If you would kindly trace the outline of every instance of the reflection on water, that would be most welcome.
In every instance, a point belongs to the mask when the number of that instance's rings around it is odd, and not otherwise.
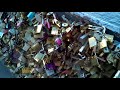
[[[108,22],[117,26],[120,26],[120,12],[85,12],[88,14],[96,17]]]

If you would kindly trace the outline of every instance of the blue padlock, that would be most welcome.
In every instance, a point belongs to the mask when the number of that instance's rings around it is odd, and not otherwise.
[[[2,38],[4,33],[2,32],[0,32],[0,38]]]
[[[35,16],[35,12],[30,12],[27,16],[29,20],[32,20]]]

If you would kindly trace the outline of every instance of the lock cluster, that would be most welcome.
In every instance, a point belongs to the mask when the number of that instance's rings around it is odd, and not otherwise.
[[[120,43],[115,40],[114,39],[114,35],[113,35],[106,33],[106,27],[97,25],[83,18],[74,16],[70,13],[62,12],[1,12],[0,15],[1,16],[0,23],[0,61],[5,63],[4,64],[10,71],[10,72],[14,74],[16,78],[118,78],[119,74],[118,76],[120,65]]]

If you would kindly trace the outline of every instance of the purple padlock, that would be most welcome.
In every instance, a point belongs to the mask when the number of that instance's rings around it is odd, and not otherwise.
[[[50,29],[50,27],[51,27],[49,22],[47,18],[47,28]]]
[[[55,64],[53,63],[48,63],[47,65],[46,63],[46,68],[50,70],[55,70],[56,68],[55,69]]]
[[[56,42],[57,45],[61,45],[62,44],[62,40],[60,38],[56,38],[55,42]]]
[[[46,26],[49,30],[51,26],[47,18],[44,22],[44,26]]]
[[[46,26],[47,22],[47,20],[44,20],[44,24],[42,25]]]

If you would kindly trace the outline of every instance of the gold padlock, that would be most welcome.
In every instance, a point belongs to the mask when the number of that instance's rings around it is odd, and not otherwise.
[[[22,69],[22,74],[29,74],[31,70],[31,68],[27,67],[23,68]]]
[[[114,37],[114,36],[109,34],[105,34],[105,36],[109,42],[110,41],[112,44]]]
[[[31,46],[30,51],[33,51],[38,52],[42,47],[42,45],[38,43],[35,43],[35,44]]]
[[[46,44],[49,44],[54,45],[54,43],[55,43],[53,38],[49,37],[47,40]]]
[[[96,72],[100,72],[99,71],[97,67],[93,67],[93,69],[92,67],[90,71],[91,75],[98,73]]]
[[[39,38],[43,38],[44,36],[44,32],[42,30],[41,33],[38,33],[34,34],[34,38],[37,38],[35,39]]]
[[[93,74],[95,75],[92,75],[88,78],[99,78],[99,75],[97,74]]]
[[[82,67],[87,71],[90,72],[90,71],[92,67],[84,67],[86,66]]]
[[[53,24],[55,24],[59,27],[61,27],[61,25],[60,21],[56,20],[58,19],[53,19],[52,23],[53,21]]]
[[[67,33],[71,31],[71,29],[73,28],[69,27],[65,29],[67,30],[66,31]]]
[[[98,66],[99,65],[97,57],[94,56],[90,58],[92,59],[89,61],[91,61],[91,65],[94,66]]]
[[[107,43],[106,39],[103,38],[101,42],[100,43],[100,49],[107,47]]]

